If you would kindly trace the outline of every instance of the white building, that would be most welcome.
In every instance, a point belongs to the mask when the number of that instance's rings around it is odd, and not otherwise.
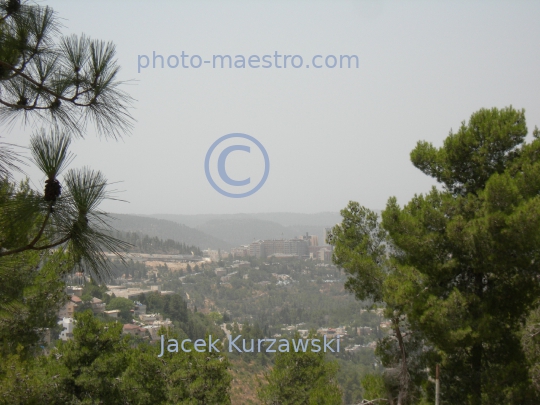
[[[64,317],[58,324],[63,326],[64,329],[62,331],[59,336],[59,339],[65,341],[73,339],[73,336],[74,322],[73,318],[68,318]]]
[[[104,314],[110,317],[114,318],[118,318],[120,311],[121,310],[115,309],[117,310],[112,310],[104,311]]]

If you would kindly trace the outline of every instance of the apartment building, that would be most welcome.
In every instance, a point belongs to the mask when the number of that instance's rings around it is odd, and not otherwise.
[[[310,241],[303,238],[294,238],[292,239],[281,239],[261,240],[253,242],[249,245],[249,255],[258,258],[263,258],[280,255],[291,255],[299,257],[309,257],[309,245]]]

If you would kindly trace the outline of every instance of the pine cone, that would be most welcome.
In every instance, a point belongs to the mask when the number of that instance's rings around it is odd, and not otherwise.
[[[45,181],[44,197],[45,201],[50,202],[55,202],[57,198],[61,195],[61,186],[58,180],[56,179],[49,179]]]

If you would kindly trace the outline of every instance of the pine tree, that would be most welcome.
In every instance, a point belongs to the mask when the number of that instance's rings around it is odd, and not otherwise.
[[[526,143],[527,130],[524,112],[511,108],[484,110],[472,114],[470,120],[446,138],[442,147],[437,148],[426,142],[419,142],[411,154],[411,160],[416,167],[439,182],[443,189],[434,188],[426,195],[416,195],[406,206],[400,207],[395,198],[391,198],[382,214],[381,233],[371,234],[362,221],[351,221],[360,208],[352,202],[343,213],[345,221],[334,229],[329,241],[335,245],[334,260],[352,276],[346,285],[360,297],[369,297],[401,312],[413,330],[419,331],[436,350],[437,355],[431,359],[430,368],[433,373],[435,360],[442,362],[442,399],[447,402],[473,405],[518,403],[535,404],[539,400],[531,389],[519,333],[520,325],[540,293],[540,144],[540,131],[534,129],[532,142]]]
[[[340,388],[336,380],[338,366],[336,362],[326,360],[324,352],[298,351],[292,350],[288,352],[276,352],[274,368],[264,376],[268,384],[260,387],[258,393],[259,398],[263,404],[268,405],[278,404],[283,405],[306,405],[310,404],[331,405],[338,405],[342,404]],[[300,339],[300,335],[296,334],[294,339]],[[291,342],[289,347],[293,347]]]
[[[113,139],[129,132],[133,121],[128,111],[132,100],[122,89],[118,76],[114,45],[82,36],[59,36],[60,22],[52,8],[34,2],[15,0],[0,0],[0,125],[9,126],[18,122],[36,128],[30,140],[30,160],[41,172],[45,179],[41,190],[32,189],[28,180],[16,185],[12,177],[23,162],[13,146],[0,143],[0,349],[1,365],[7,358],[28,360],[39,348],[42,331],[55,325],[58,309],[66,300],[64,278],[76,269],[99,279],[110,276],[110,264],[104,252],[115,253],[123,260],[121,253],[130,245],[114,237],[106,214],[98,209],[101,202],[112,197],[106,177],[99,171],[86,167],[79,169],[68,168],[74,157],[70,152],[71,141],[84,137],[88,123],[93,124],[99,134]],[[45,380],[35,379],[36,386],[54,386],[51,373]],[[23,392],[20,403],[32,403]],[[16,376],[15,385],[28,383]]]

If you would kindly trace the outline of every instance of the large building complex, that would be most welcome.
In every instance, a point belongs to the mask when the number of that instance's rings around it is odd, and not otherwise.
[[[249,246],[239,248],[235,248],[239,251],[244,248],[245,254],[253,257],[262,258],[273,256],[283,257],[284,256],[292,256],[306,258],[319,258],[318,252],[321,247],[318,246],[318,238],[307,234],[301,238],[285,239],[280,239],[260,240],[252,242]],[[330,251],[330,247],[325,247],[329,249]]]

